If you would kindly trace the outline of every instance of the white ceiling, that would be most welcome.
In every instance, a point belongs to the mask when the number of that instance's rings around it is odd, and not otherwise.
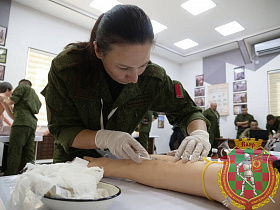
[[[156,34],[156,46],[153,50],[153,53],[174,61],[179,63],[183,63],[191,60],[204,57],[238,48],[238,41],[243,40],[246,44],[249,52],[254,44],[280,37],[280,0],[213,0],[217,6],[210,10],[195,16],[192,15],[182,8],[180,5],[188,0],[117,0],[125,4],[131,4],[139,6],[149,15],[150,19],[153,19],[167,26],[168,29]],[[92,0],[12,0],[14,1],[63,19],[91,30],[96,19],[101,13],[101,12],[88,6]],[[233,21],[237,21],[246,29],[242,31],[225,37],[214,30],[217,27]],[[189,49],[183,50],[172,44],[187,38],[190,38],[200,45]]]

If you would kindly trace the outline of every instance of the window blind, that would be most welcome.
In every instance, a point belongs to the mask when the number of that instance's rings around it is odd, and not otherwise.
[[[54,54],[35,49],[31,48],[29,48],[28,53],[28,57],[26,73],[26,79],[30,80],[32,83],[32,87],[36,92],[42,104],[42,106],[39,112],[36,117],[38,118],[38,125],[45,126],[47,125],[47,117],[45,100],[44,96],[40,93],[44,88],[47,84],[48,80],[48,73],[53,59],[56,55]]]
[[[278,70],[268,71],[268,80],[269,104],[269,108],[270,114],[272,114],[275,116],[280,116],[280,69]]]

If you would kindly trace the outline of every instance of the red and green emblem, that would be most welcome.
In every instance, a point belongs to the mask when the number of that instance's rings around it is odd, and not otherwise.
[[[223,168],[219,172],[218,177],[218,181],[221,193],[226,198],[224,202],[226,206],[230,203],[240,209],[256,209],[270,202],[276,203],[273,198],[277,191],[279,183],[279,171],[273,167],[273,162],[276,158],[270,154],[262,147],[257,144],[253,145],[255,146],[243,144],[243,146],[236,144],[236,147],[227,154],[227,158],[224,162]]]

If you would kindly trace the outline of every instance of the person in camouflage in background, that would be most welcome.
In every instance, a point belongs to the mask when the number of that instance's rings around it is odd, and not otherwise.
[[[151,50],[154,43],[154,34],[150,19],[139,7],[131,5],[118,5],[100,16],[93,27],[89,41],[69,44],[52,62],[51,68],[48,77],[48,83],[42,93],[45,97],[47,107],[48,125],[50,132],[55,137],[54,162],[61,162],[70,161],[77,157],[89,156],[94,157],[100,157],[96,149],[108,149],[111,153],[119,158],[131,159],[138,163],[142,162],[140,156],[149,157],[147,152],[131,135],[143,118],[148,110],[160,112],[165,112],[170,124],[177,124],[181,126],[182,130],[190,135],[182,143],[174,157],[174,161],[179,160],[183,154],[183,161],[187,162],[192,154],[192,161],[196,161],[202,156],[207,156],[210,149],[209,136],[207,132],[207,126],[208,122],[202,114],[200,108],[196,106],[179,81],[172,81],[163,68],[151,62],[150,57]]]
[[[14,105],[13,112],[14,121],[12,125],[10,134],[7,161],[7,168],[4,173],[5,176],[9,175],[13,175],[17,174],[22,160],[25,163],[32,162],[35,160],[34,151],[34,141],[37,124],[37,119],[35,114],[38,114],[41,107],[41,103],[38,96],[33,88],[31,88],[32,84],[29,80],[22,79],[19,84],[13,92],[11,97],[0,97],[0,102],[9,105]]]
[[[149,134],[151,129],[152,123],[158,117],[158,113],[153,111],[151,111],[149,110],[144,117],[140,123],[138,127],[139,135],[139,140],[138,140],[141,145],[148,151],[148,144]]]
[[[241,111],[242,113],[237,115],[235,119],[234,123],[237,127],[237,133],[236,138],[238,139],[244,130],[250,127],[250,125],[249,127],[251,121],[254,120],[254,119],[253,115],[249,114],[248,111],[246,104],[241,106]]]

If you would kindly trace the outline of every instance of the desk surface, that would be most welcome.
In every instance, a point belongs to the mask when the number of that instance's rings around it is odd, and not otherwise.
[[[109,178],[103,178],[102,181],[113,184],[121,188],[121,195],[116,198],[113,204],[108,210],[144,210],[142,209],[148,210],[163,209],[161,210],[170,209],[182,210],[191,209],[199,210],[212,209],[227,209],[220,203],[207,200],[206,198],[174,192],[166,190],[157,189],[140,184],[133,181],[121,179]],[[16,176],[9,176],[7,177],[0,177],[0,197],[6,207],[16,183],[15,184]],[[49,209],[42,204],[35,208],[37,210],[47,210]]]

